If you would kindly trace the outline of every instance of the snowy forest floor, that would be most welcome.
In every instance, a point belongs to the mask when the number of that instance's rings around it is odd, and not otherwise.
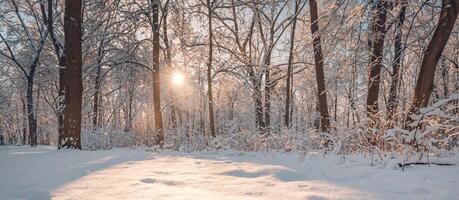
[[[151,152],[140,149],[121,149],[102,151],[87,151],[57,150],[51,147],[41,146],[35,148],[6,146],[0,148],[0,199],[27,199],[36,200],[59,199],[186,199],[348,199],[457,199],[459,195],[459,166],[411,166],[402,171],[391,161],[370,166],[370,159],[359,156],[325,156],[310,153],[301,159],[295,154],[273,154],[230,152],[196,153],[174,152]],[[457,163],[457,156],[453,160]]]

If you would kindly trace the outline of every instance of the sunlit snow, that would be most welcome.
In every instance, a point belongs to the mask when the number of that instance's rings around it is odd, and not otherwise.
[[[313,154],[306,155],[304,160],[293,154],[267,154],[230,152],[208,153],[165,152],[159,153],[140,150],[81,151],[61,150],[43,146],[38,148],[22,147],[0,147],[0,199],[31,199],[35,200],[50,199],[178,199],[358,199],[456,199],[459,195],[459,166],[418,166],[405,168],[405,173],[394,167],[394,163],[389,162],[370,167],[370,160],[355,156],[345,158],[336,156],[325,157]]]

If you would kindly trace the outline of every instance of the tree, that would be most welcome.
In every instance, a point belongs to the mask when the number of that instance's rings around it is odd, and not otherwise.
[[[398,103],[398,90],[400,79],[400,70],[402,63],[403,50],[402,41],[402,34],[403,34],[402,30],[405,19],[406,8],[407,6],[407,1],[401,0],[399,3],[401,7],[396,21],[395,29],[395,33],[394,52],[395,52],[394,59],[392,66],[391,81],[389,95],[388,103],[387,107],[388,113],[387,117],[390,125],[391,128],[394,124],[392,121],[396,111]]]
[[[47,15],[42,15],[45,16],[44,22],[48,28],[49,34],[52,44],[54,48],[54,52],[58,60],[59,71],[58,90],[56,110],[56,114],[58,123],[58,134],[63,133],[63,122],[64,120],[63,109],[65,106],[64,83],[65,59],[64,47],[59,40],[56,32],[55,25],[55,10],[53,4],[53,0],[47,0],[47,4],[41,3],[41,9],[43,13],[47,13]],[[58,143],[62,140],[58,139]],[[60,146],[60,144],[57,145]]]
[[[17,3],[15,0],[10,0],[12,9],[6,12],[5,15],[9,12],[14,12],[13,17],[8,19],[4,18],[3,23],[5,23],[6,30],[21,34],[8,39],[0,32],[0,38],[6,49],[7,53],[0,51],[0,54],[16,66],[24,75],[26,84],[26,102],[29,137],[30,146],[37,146],[37,126],[36,109],[34,99],[34,83],[37,69],[39,65],[40,57],[45,45],[46,39],[49,31],[43,24],[43,19],[38,18],[39,15],[29,15],[21,11],[22,5]],[[29,18],[37,21],[36,27],[30,26],[24,18]],[[29,3],[22,6],[31,10],[36,9],[33,5]],[[13,45],[18,43],[23,43],[24,47],[19,49],[15,48]],[[21,54],[28,54],[27,58],[23,60],[20,59],[24,56]],[[46,16],[46,14],[42,12],[42,16]],[[20,52],[22,48],[25,52]]]
[[[83,86],[82,83],[82,26],[81,28],[82,20],[82,5],[81,0],[74,0],[70,1],[66,0],[65,3],[64,26],[65,42],[64,50],[65,54],[66,68],[64,74],[65,79],[64,82],[64,87],[66,103],[64,110],[64,123],[62,136],[60,139],[61,148],[81,149],[81,122],[82,118],[81,114]]]
[[[370,128],[376,127],[379,125],[378,120],[378,112],[379,114],[378,104],[379,92],[381,75],[382,63],[384,46],[384,42],[386,33],[386,26],[387,11],[389,7],[390,2],[386,0],[381,0],[376,2],[374,13],[375,11],[374,16],[371,27],[370,46],[370,61],[368,69],[369,71],[368,83],[367,96],[367,115],[369,120],[369,124],[368,124]]]
[[[310,0],[309,3],[310,7],[311,27],[311,32],[313,41],[314,55],[314,59],[316,74],[317,87],[318,91],[317,92],[319,102],[320,122],[321,122],[320,131],[327,132],[330,126],[330,122],[327,101],[324,72],[323,67],[323,57],[321,47],[321,42],[320,37],[318,32],[319,30],[318,22],[317,2],[314,0]]]
[[[289,54],[287,70],[286,89],[285,111],[284,121],[284,125],[288,128],[290,127],[291,123],[291,114],[292,108],[291,104],[293,76],[292,72],[293,66],[294,53],[295,39],[295,35],[297,19],[299,12],[299,7],[300,3],[296,0],[295,1],[294,15],[293,18],[292,27],[290,39],[290,43]]]
[[[417,113],[419,108],[427,106],[433,89],[434,84],[433,84],[436,67],[446,45],[453,29],[459,12],[459,0],[442,0],[440,14],[436,28],[430,41],[424,51],[422,60],[411,104],[410,114],[414,114]],[[407,123],[412,122],[411,115],[408,115]]]
[[[215,128],[213,103],[212,92],[212,70],[213,48],[213,42],[212,19],[212,15],[214,4],[215,1],[211,0],[207,0],[208,18],[208,23],[209,35],[208,33],[209,47],[208,59],[207,68],[207,90],[208,102],[209,122],[210,132],[212,137],[215,137]]]
[[[152,67],[153,92],[153,103],[155,123],[156,130],[158,135],[158,139],[156,143],[162,146],[164,141],[164,137],[162,117],[161,110],[161,98],[160,91],[161,87],[160,76],[160,49],[159,38],[160,40],[159,31],[159,0],[151,0],[151,27],[153,35],[153,44]]]

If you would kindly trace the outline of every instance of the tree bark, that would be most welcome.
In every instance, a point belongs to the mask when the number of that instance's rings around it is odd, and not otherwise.
[[[27,115],[28,117],[27,110],[26,101],[21,97],[23,115],[23,119],[22,136],[22,145],[26,145],[27,141],[27,128],[28,120]]]
[[[152,12],[152,16],[153,48],[153,55],[152,66],[153,70],[152,74],[153,86],[153,102],[155,121],[155,126],[158,136],[156,143],[162,147],[164,140],[164,136],[162,118],[161,108],[160,83],[161,85],[160,78],[160,62],[159,64],[160,59],[159,26],[159,0],[151,0]]]
[[[299,7],[299,1],[295,0],[295,9],[294,16],[292,24],[292,30],[290,38],[290,45],[288,63],[287,73],[286,88],[286,95],[285,108],[284,123],[285,127],[290,128],[291,124],[290,125],[291,119],[291,109],[292,107],[290,101],[291,101],[292,93],[292,78],[293,76],[292,71],[293,67],[292,64],[294,55],[294,51],[295,33],[296,29],[297,15]]]
[[[270,74],[271,54],[269,51],[268,54],[264,64],[266,68],[265,75],[265,94],[264,117],[264,132],[268,133],[270,132],[271,124],[271,101],[270,103],[271,97],[271,93]]]
[[[81,28],[82,20],[82,4],[81,0],[73,0],[71,1],[65,1],[64,29],[65,39],[65,49],[64,49],[66,61],[66,69],[64,75],[64,84],[66,104],[64,111],[64,124],[62,137],[60,143],[62,148],[81,149],[81,141],[80,137],[81,131],[81,124],[82,116],[81,118],[82,95],[83,88],[82,81],[82,26]]]
[[[65,59],[65,55],[62,51],[62,46],[57,39],[54,29],[54,17],[53,0],[47,0],[47,13],[48,15],[45,21],[49,32],[49,35],[52,41],[57,59],[58,59],[59,73],[58,88],[57,107],[56,109],[58,125],[58,147],[62,146],[60,145],[61,138],[61,133],[63,133],[63,125],[64,119],[63,110],[65,106],[64,83]],[[45,10],[44,4],[42,8],[43,9],[42,13],[45,13],[44,8]]]
[[[310,9],[311,25],[311,30],[313,42],[314,54],[314,58],[316,74],[317,87],[318,91],[317,93],[319,102],[318,104],[320,115],[320,130],[323,132],[327,132],[330,126],[330,122],[327,101],[325,81],[324,73],[323,68],[323,57],[321,47],[321,42],[319,34],[318,18],[317,5],[316,0],[309,0]]]
[[[379,124],[377,115],[379,111],[378,106],[379,90],[380,84],[382,63],[382,59],[384,47],[385,31],[385,27],[387,15],[387,10],[389,6],[389,2],[386,0],[379,0],[375,8],[375,12],[373,21],[371,29],[372,30],[370,44],[371,50],[369,68],[368,88],[367,105],[367,114],[369,121],[369,127],[372,128],[377,127]]]
[[[213,43],[212,22],[212,12],[213,1],[211,0],[207,0],[208,14],[209,36],[208,34],[209,44],[209,51],[207,69],[207,84],[208,88],[207,89],[208,103],[209,121],[210,133],[212,137],[215,137],[214,113],[213,108],[212,87],[212,71],[213,47]]]
[[[99,100],[101,84],[101,65],[103,57],[103,49],[104,43],[103,38],[99,45],[97,56],[96,74],[95,77],[94,89],[93,104],[93,114],[92,119],[93,127],[93,131],[96,131],[99,125],[98,122],[99,106],[100,100]]]
[[[402,63],[403,50],[402,41],[402,34],[403,34],[402,30],[405,19],[405,16],[407,3],[405,0],[401,0],[400,5],[401,6],[395,28],[395,34],[394,53],[395,51],[393,66],[392,65],[391,82],[389,96],[387,107],[388,113],[387,117],[389,124],[389,128],[392,128],[394,125],[393,118],[396,112],[398,105],[398,90],[400,79],[400,70]]]
[[[410,114],[414,114],[417,113],[419,108],[427,106],[433,89],[433,84],[435,72],[436,67],[449,38],[454,27],[459,11],[459,0],[442,0],[441,10],[438,22],[433,35],[428,45],[425,49],[418,76],[410,110]],[[408,115],[407,123],[414,121],[409,117],[412,115]]]
[[[26,79],[27,81],[27,90],[26,94],[27,110],[28,123],[29,133],[29,142],[31,146],[37,146],[37,121],[35,111],[34,99],[33,95],[34,77],[29,75]],[[32,68],[36,68],[33,65]]]

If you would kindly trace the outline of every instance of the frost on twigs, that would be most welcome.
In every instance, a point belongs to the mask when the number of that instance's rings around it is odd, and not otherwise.
[[[450,163],[441,162],[440,158],[447,153],[451,152],[452,148],[456,147],[458,142],[459,124],[459,115],[457,112],[457,104],[452,103],[459,98],[459,94],[456,94],[432,104],[431,106],[419,109],[419,113],[408,116],[413,120],[404,128],[396,127],[387,131],[385,135],[385,140],[390,148],[399,155],[399,166],[403,168],[406,166],[417,164],[428,164],[433,163],[441,165]]]

